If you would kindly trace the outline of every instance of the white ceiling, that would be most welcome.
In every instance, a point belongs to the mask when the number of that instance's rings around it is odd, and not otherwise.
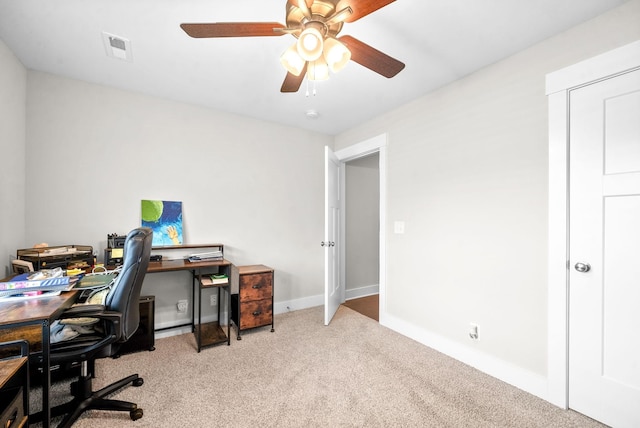
[[[387,79],[353,62],[326,81],[317,83],[315,96],[305,96],[306,80],[298,93],[279,93],[285,74],[278,57],[296,40],[290,34],[279,37],[196,39],[188,37],[178,26],[184,22],[285,22],[285,0],[0,0],[0,37],[27,68],[178,101],[217,109],[332,135],[337,134],[567,29],[621,4],[625,0],[399,0],[353,23],[345,23],[340,35],[351,35],[406,64],[406,68],[392,79]],[[102,39],[103,31],[131,40],[133,62],[107,57]],[[319,112],[318,119],[308,119],[304,113],[311,108]]]

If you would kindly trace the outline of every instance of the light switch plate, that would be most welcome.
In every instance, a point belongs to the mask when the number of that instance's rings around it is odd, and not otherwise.
[[[405,222],[403,221],[395,221],[394,224],[394,233],[399,234],[404,234],[405,230]]]

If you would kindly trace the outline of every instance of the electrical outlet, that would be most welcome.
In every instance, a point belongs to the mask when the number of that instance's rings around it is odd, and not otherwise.
[[[180,313],[186,313],[188,308],[188,300],[179,300],[177,303],[177,311]]]
[[[473,340],[479,340],[479,326],[473,323],[470,323],[469,333],[469,337]]]
[[[212,294],[210,297],[210,306],[216,306],[217,302],[217,294]]]

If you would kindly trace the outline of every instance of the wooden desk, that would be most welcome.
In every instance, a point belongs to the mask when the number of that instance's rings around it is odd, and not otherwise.
[[[232,263],[226,260],[209,260],[194,262],[177,258],[176,260],[164,260],[157,262],[150,262],[147,271],[149,273],[167,272],[176,271],[190,271],[192,275],[192,317],[191,321],[192,331],[196,333],[197,351],[200,352],[203,347],[225,342],[230,346],[230,314],[231,316],[230,303],[231,269]],[[218,291],[218,322],[203,325],[201,321],[202,292],[203,288],[213,288],[203,286],[200,280],[200,276],[209,273],[217,273],[225,273],[230,280],[227,284],[216,287]],[[226,290],[227,294],[226,306],[227,312],[227,330],[226,337],[221,327],[220,320],[221,309],[220,289]],[[198,292],[198,324],[195,323],[195,292],[197,286]],[[176,328],[185,326],[185,324],[173,326],[167,328]]]
[[[68,291],[57,296],[43,297],[24,300],[0,301],[0,330],[41,325],[41,335],[43,366],[43,386],[42,390],[43,402],[43,427],[49,428],[51,415],[49,397],[51,381],[50,372],[50,324],[61,315],[60,314],[74,303],[78,295],[78,291]]]

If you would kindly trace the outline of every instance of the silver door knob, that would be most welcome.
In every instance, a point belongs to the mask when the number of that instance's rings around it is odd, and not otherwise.
[[[579,262],[575,264],[575,270],[582,273],[586,273],[586,272],[590,271],[591,267],[590,264],[586,263]]]

